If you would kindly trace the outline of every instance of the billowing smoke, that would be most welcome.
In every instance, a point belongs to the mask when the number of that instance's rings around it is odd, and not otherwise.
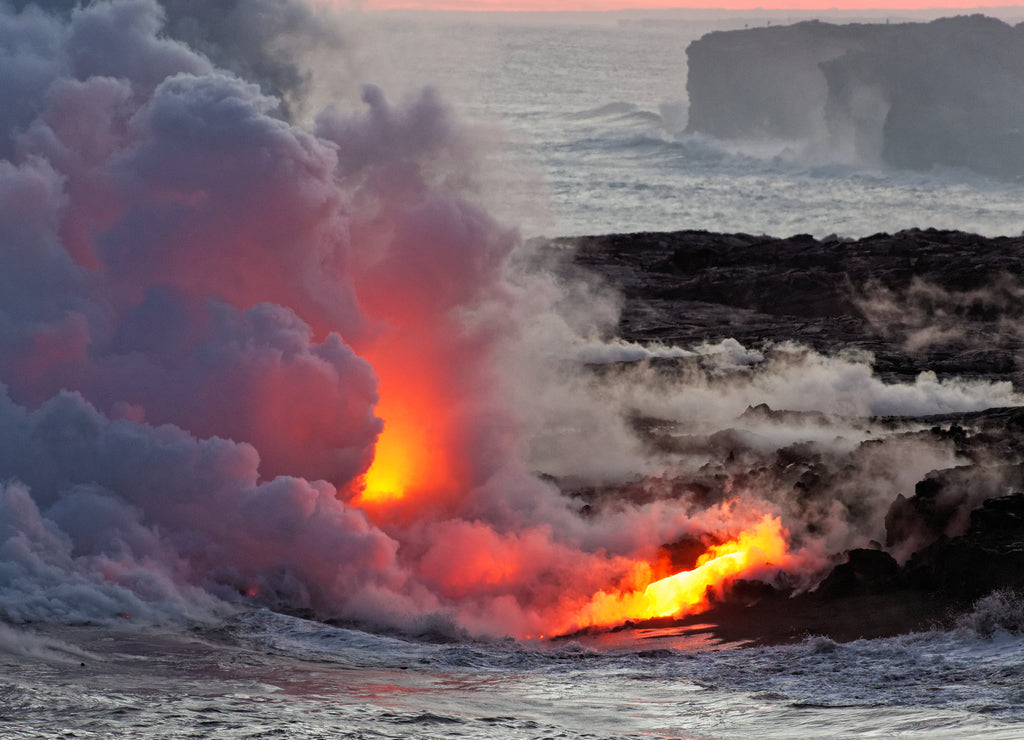
[[[877,331],[883,335],[901,340],[906,351],[913,353],[926,353],[931,347],[952,345],[984,350],[1003,348],[1012,350],[1015,341],[1024,335],[1024,287],[1018,277],[1010,274],[1002,274],[981,284],[968,276],[961,286],[947,286],[916,278],[903,291],[896,291],[879,284],[867,284],[858,299],[859,307]]]
[[[335,61],[335,74],[349,47],[337,23],[324,23],[322,14],[300,0],[227,0],[213,3],[200,0],[163,0],[159,17],[145,11],[127,9],[120,12],[138,15],[140,22],[153,24],[150,30],[184,43],[216,65],[260,86],[263,92],[274,97],[280,112],[289,117],[300,112],[313,82],[313,74],[299,60],[317,51],[327,50]],[[96,4],[93,0],[11,0],[10,4],[15,11],[27,11],[30,18],[36,8],[68,19],[79,7]]]
[[[892,385],[874,376],[868,357],[827,357],[790,344],[750,349],[733,340],[687,348],[642,346],[612,339],[617,304],[597,287],[509,259],[523,251],[518,238],[474,201],[474,139],[433,89],[393,102],[373,84],[362,88],[362,107],[330,105],[303,128],[290,119],[307,101],[297,39],[340,50],[344,36],[331,20],[297,1],[210,3],[116,0],[71,7],[66,3],[0,5],[0,300],[0,616],[10,621],[212,620],[244,604],[266,605],[377,626],[524,635],[575,626],[572,615],[601,590],[641,587],[644,574],[674,566],[663,545],[690,540],[714,543],[775,515],[791,534],[792,569],[808,588],[837,551],[883,537],[887,505],[931,471],[959,463],[953,445],[872,426],[867,416],[929,414],[1020,403],[1011,385],[944,381],[925,373],[911,385]]]
[[[509,463],[515,424],[497,402],[487,368],[497,340],[510,334],[503,263],[517,238],[457,193],[469,178],[460,128],[431,90],[394,106],[372,85],[363,90],[367,112],[323,111],[312,132],[280,120],[277,100],[164,32],[164,15],[180,21],[181,7],[144,0],[121,0],[49,15],[34,5],[2,12],[8,157],[0,167],[0,229],[5,257],[2,305],[4,466],[5,613],[9,618],[88,619],[211,615],[238,598],[400,625],[451,606],[441,598],[461,593],[443,568],[463,567],[441,544],[461,526],[515,551],[541,542],[557,550],[551,531],[501,534],[472,519],[446,521],[467,506],[522,524],[501,500],[502,476],[537,497],[553,491]],[[427,504],[430,520],[395,523],[408,551],[350,504],[382,430],[377,382],[401,400],[398,415],[425,398],[412,423],[429,440],[432,466],[451,468]],[[238,3],[238,18],[256,23],[252,3]],[[465,492],[490,486],[491,494],[466,503]]]

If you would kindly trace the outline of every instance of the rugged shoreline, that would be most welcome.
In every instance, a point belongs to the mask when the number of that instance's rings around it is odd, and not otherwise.
[[[556,238],[547,247],[554,254],[572,254],[571,268],[591,272],[625,297],[618,335],[629,341],[689,345],[732,338],[750,347],[795,342],[826,354],[870,352],[878,377],[905,383],[924,371],[976,380],[1011,382],[1018,391],[1024,384],[1024,237],[988,238],[962,232],[917,229],[851,240],[800,235],[784,238],[692,231]],[[680,620],[662,620],[626,628],[677,627],[707,630],[722,642],[787,643],[818,634],[838,641],[889,636],[948,625],[980,598],[996,590],[1024,589],[1024,493],[1024,423],[1024,407],[917,418],[874,419],[873,424],[918,425],[916,435],[946,441],[970,464],[929,474],[910,492],[893,500],[886,516],[886,542],[864,543],[863,549],[835,554],[840,563],[814,591],[795,596],[783,589],[744,583],[719,598],[711,610]],[[747,412],[782,420],[788,412],[765,407]],[[662,434],[656,444],[675,444],[673,436]],[[815,461],[797,460],[813,473]]]
[[[573,264],[594,272],[623,294],[626,302],[618,331],[627,340],[683,344],[732,337],[746,344],[792,340],[825,352],[854,349],[873,352],[879,374],[907,378],[922,371],[1009,380],[1024,388],[1017,358],[1024,349],[1024,336],[1016,322],[1024,323],[1024,237],[987,237],[956,231],[910,229],[892,234],[880,233],[856,240],[800,234],[785,238],[700,231],[656,232],[558,238],[549,242],[553,250],[573,249]],[[920,335],[929,321],[945,320],[932,336]]]

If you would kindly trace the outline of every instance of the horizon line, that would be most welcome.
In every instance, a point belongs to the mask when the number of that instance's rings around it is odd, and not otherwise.
[[[676,12],[707,13],[739,13],[762,12],[780,13],[791,12],[823,12],[874,13],[894,12],[915,13],[942,12],[950,13],[959,12],[970,15],[983,15],[985,11],[998,11],[1019,10],[1024,12],[1024,2],[1002,5],[963,6],[959,5],[935,5],[922,7],[908,6],[846,7],[828,6],[803,7],[799,6],[773,7],[758,6],[750,7],[718,7],[688,6],[633,8],[629,7],[600,9],[515,9],[479,7],[475,8],[450,8],[398,7],[361,9],[364,13],[406,13],[429,14],[452,13],[468,14],[545,15],[603,15],[619,13],[653,13]]]

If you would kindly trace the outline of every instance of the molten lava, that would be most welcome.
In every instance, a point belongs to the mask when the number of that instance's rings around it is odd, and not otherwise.
[[[712,547],[698,559],[695,568],[650,583],[642,590],[610,592],[601,591],[579,612],[569,630],[593,626],[612,626],[630,620],[640,620],[684,615],[699,612],[708,608],[708,591],[720,587],[727,581],[753,569],[770,565],[781,565],[787,555],[786,534],[778,518],[765,516],[753,529],[743,532],[733,540]]]
[[[417,424],[413,414],[405,407],[382,401],[377,408],[377,414],[384,420],[384,427],[377,441],[374,459],[363,480],[363,490],[359,499],[359,504],[372,504],[398,500],[404,498],[407,492],[421,486],[430,469],[428,437],[426,430]]]
[[[373,462],[363,477],[363,489],[356,503],[366,508],[402,501],[411,496],[435,498],[459,488],[459,467],[452,456],[451,401],[443,396],[444,385],[420,357],[412,357],[400,348],[386,347],[367,355],[378,375],[380,400],[374,412],[383,420],[383,429],[377,440]]]

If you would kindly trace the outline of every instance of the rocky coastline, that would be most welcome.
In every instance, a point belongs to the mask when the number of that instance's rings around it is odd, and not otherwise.
[[[735,338],[747,346],[794,341],[823,353],[869,352],[881,377],[903,382],[922,372],[1012,383],[1017,390],[1024,386],[1024,237],[987,238],[963,232],[916,229],[855,240],[798,235],[787,238],[689,231],[554,239],[547,248],[553,254],[571,254],[569,271],[583,269],[625,297],[618,332],[624,340],[684,345]],[[835,555],[836,565],[813,590],[799,592],[775,585],[741,581],[714,598],[712,610],[681,620],[663,620],[633,627],[670,626],[709,630],[722,641],[788,642],[819,634],[837,640],[880,637],[953,624],[984,598],[1014,599],[1024,586],[1024,410],[1013,407],[918,418],[873,419],[871,423],[904,425],[908,436],[950,444],[963,464],[929,473],[912,490],[893,498],[885,515],[885,538]],[[763,471],[803,471],[793,490],[795,496],[823,496],[836,477],[827,460],[796,446],[756,461]],[[746,414],[783,423],[793,412],[761,406],[749,408]],[[645,420],[654,445],[680,444],[654,420]],[[732,435],[729,459],[744,454],[742,436]]]
[[[690,107],[688,130],[729,140],[772,139],[802,142],[813,150],[826,150],[840,158],[903,169],[926,170],[936,167],[961,167],[1001,177],[1019,177],[1024,171],[1021,125],[1024,115],[1021,93],[1024,89],[1024,28],[978,14],[939,19],[929,23],[830,24],[817,21],[710,33],[688,46],[688,89]]]

